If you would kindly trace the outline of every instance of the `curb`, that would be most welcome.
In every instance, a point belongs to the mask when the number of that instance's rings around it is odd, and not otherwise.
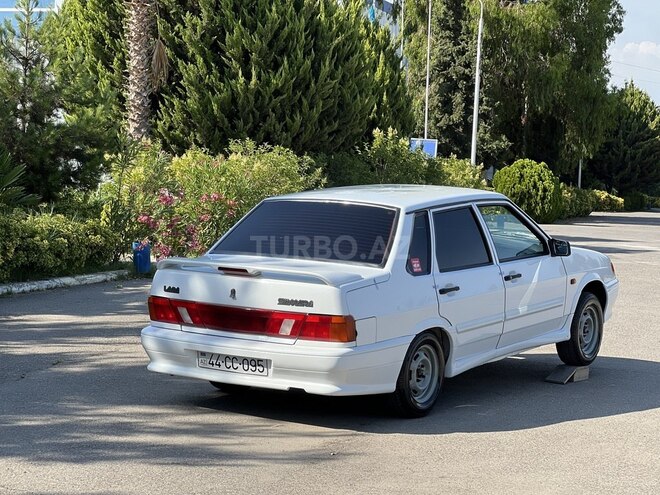
[[[82,275],[56,278],[47,280],[6,284],[0,285],[0,295],[24,293],[59,288],[91,284],[109,281],[128,276],[130,270],[118,270],[113,271]]]

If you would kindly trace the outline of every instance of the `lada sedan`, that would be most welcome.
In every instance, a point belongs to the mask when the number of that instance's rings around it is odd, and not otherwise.
[[[169,258],[159,262],[148,302],[151,323],[140,334],[153,371],[207,380],[225,392],[254,387],[329,395],[389,394],[394,408],[405,416],[423,416],[432,408],[441,391],[443,380],[485,363],[554,342],[560,359],[569,365],[589,365],[599,353],[604,323],[609,317],[619,288],[613,265],[605,254],[569,246],[568,242],[552,238],[505,196],[493,192],[436,186],[384,185],[326,189],[270,198],[260,203],[231,229],[202,258]]]

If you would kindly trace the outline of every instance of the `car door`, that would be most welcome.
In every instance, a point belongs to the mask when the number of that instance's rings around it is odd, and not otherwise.
[[[435,258],[434,275],[439,314],[452,324],[455,331],[454,357],[458,360],[486,353],[494,350],[503,330],[504,308],[504,285],[499,268],[495,263],[484,233],[477,217],[477,213],[471,205],[435,210],[432,215],[433,221]]]
[[[561,259],[550,255],[547,240],[541,231],[510,204],[502,204],[479,205],[478,209],[489,234],[501,271],[506,293],[504,328],[498,347],[502,347],[529,340],[559,328],[564,322],[564,308],[566,292],[566,272]]]

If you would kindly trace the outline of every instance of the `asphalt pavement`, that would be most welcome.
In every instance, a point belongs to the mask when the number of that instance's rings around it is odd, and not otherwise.
[[[539,493],[660,494],[660,213],[596,214],[567,223],[544,226],[550,234],[610,255],[622,284],[612,320],[606,323],[603,346],[587,381],[556,386],[543,380],[560,363],[551,345],[477,368],[447,381],[440,401],[428,417],[411,421],[392,417],[380,398],[328,398],[261,391],[226,396],[205,382],[147,372],[147,358],[139,343],[139,330],[147,323],[146,300],[149,285],[143,280],[97,284],[0,298],[0,493],[227,494]]]

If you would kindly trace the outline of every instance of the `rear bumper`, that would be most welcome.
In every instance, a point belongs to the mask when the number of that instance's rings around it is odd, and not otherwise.
[[[141,337],[142,344],[150,359],[149,370],[157,372],[223,383],[251,386],[277,390],[302,389],[308,393],[322,395],[363,395],[393,392],[402,362],[412,337],[410,336],[369,345],[348,348],[344,347],[325,346],[319,343],[300,345],[288,345],[198,334],[149,326],[142,330]],[[272,366],[269,376],[258,376],[201,368],[197,364],[197,351],[271,360]]]

